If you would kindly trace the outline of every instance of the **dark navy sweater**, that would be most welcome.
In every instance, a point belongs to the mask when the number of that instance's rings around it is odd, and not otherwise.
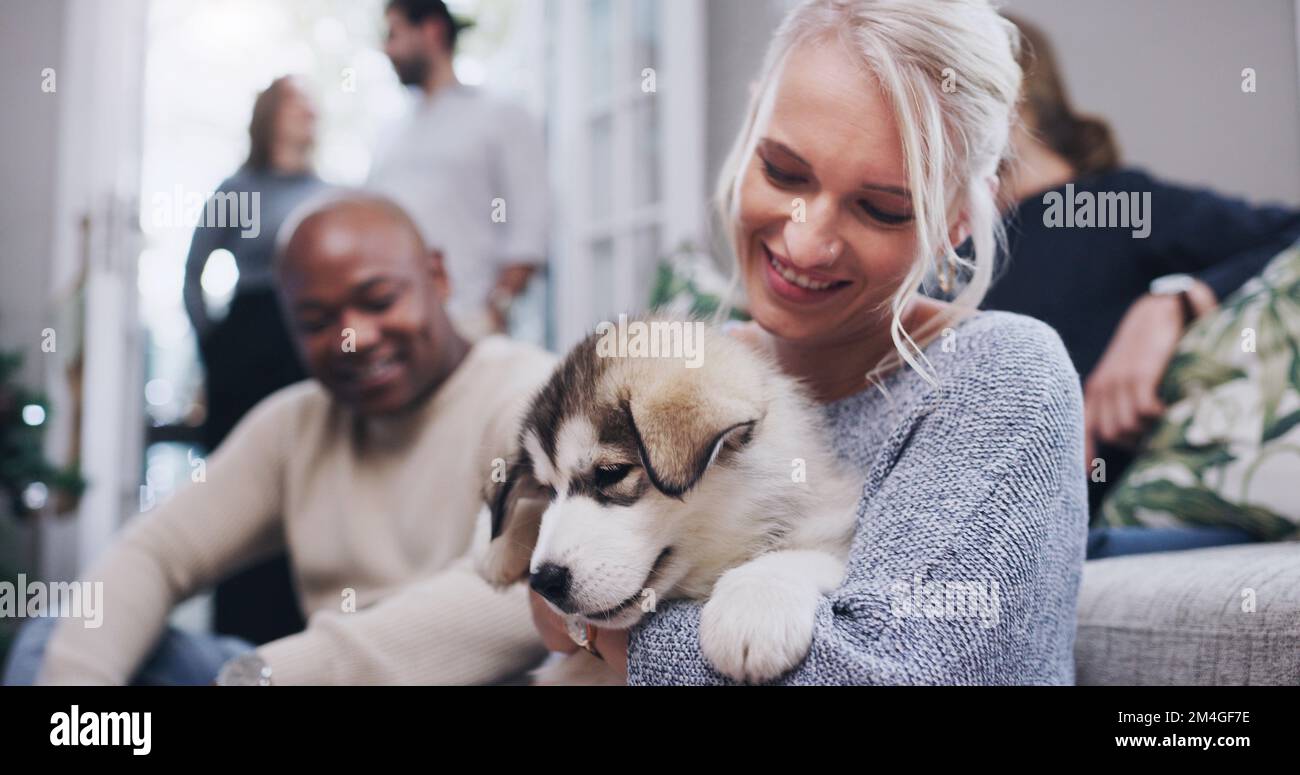
[[[1021,313],[1048,323],[1058,332],[1081,379],[1085,380],[1096,366],[1129,306],[1147,292],[1152,279],[1177,272],[1195,275],[1213,289],[1220,302],[1259,273],[1275,255],[1300,239],[1300,211],[1277,207],[1260,207],[1210,191],[1167,184],[1136,169],[1122,169],[1081,178],[1070,183],[1076,206],[1090,195],[1095,204],[1101,193],[1150,193],[1149,210],[1142,213],[1150,230],[1146,238],[1134,238],[1135,225],[1100,227],[1049,227],[1044,220],[1054,200],[1068,193],[1065,186],[1025,198],[1007,217],[1008,255],[1000,256],[994,282],[982,306],[987,309]],[[1107,461],[1108,477],[1089,483],[1089,500],[1095,510],[1108,488],[1132,462],[1133,450],[1100,445],[1096,453]]]
[[[1151,280],[1172,273],[1190,273],[1203,281],[1223,300],[1261,270],[1274,255],[1300,239],[1300,211],[1276,207],[1260,207],[1206,190],[1168,184],[1135,169],[1123,169],[1082,178],[1072,183],[1075,196],[1108,192],[1150,192],[1149,237],[1136,239],[1130,227],[1048,227],[1043,218],[1049,207],[1043,191],[1020,202],[1008,216],[1008,257],[1004,257],[982,308],[1023,313],[1048,323],[1060,334],[1080,376],[1085,379],[1096,365],[1128,307],[1147,291]],[[1052,190],[1063,196],[1065,187]]]

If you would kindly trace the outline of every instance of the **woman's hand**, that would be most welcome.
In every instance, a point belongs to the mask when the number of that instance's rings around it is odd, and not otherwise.
[[[579,648],[569,635],[564,619],[552,609],[538,593],[530,590],[529,595],[531,609],[534,622],[544,644],[548,650],[567,654],[575,652]],[[602,658],[622,676],[626,677],[627,665],[628,634],[627,630],[597,629],[593,645]]]
[[[594,646],[601,658],[625,680],[627,675],[628,645],[629,637],[627,629],[597,629],[594,641]]]
[[[537,592],[530,590],[529,597],[533,620],[544,644],[550,652],[572,653],[578,649],[577,645],[568,634],[566,624],[562,617],[553,610]]]
[[[1158,397],[1159,384],[1184,332],[1184,317],[1181,300],[1176,296],[1145,295],[1133,304],[1125,314],[1100,361],[1084,384],[1086,456],[1086,466],[1091,467],[1098,442],[1124,447],[1133,447],[1154,421],[1163,415],[1165,407]],[[1199,282],[1188,292],[1197,317],[1213,308],[1216,304],[1212,289]]]

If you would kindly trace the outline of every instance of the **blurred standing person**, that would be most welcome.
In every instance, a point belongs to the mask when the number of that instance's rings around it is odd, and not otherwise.
[[[544,138],[539,124],[522,107],[500,101],[458,81],[453,69],[453,58],[459,32],[470,24],[453,17],[442,0],[389,0],[385,12],[388,30],[384,49],[403,85],[420,89],[419,99],[377,155],[367,186],[395,200],[411,214],[427,243],[443,251],[451,284],[450,311],[459,328],[471,339],[505,330],[513,302],[525,289],[535,270],[545,262],[549,195]]]
[[[277,230],[284,219],[293,209],[326,186],[313,170],[317,110],[302,81],[285,76],[275,80],[256,97],[249,129],[250,149],[246,162],[220,186],[214,197],[247,194],[241,201],[251,203],[257,229],[245,231],[237,220],[220,225],[199,220],[187,259],[183,292],[186,310],[194,327],[206,376],[207,413],[202,440],[209,453],[216,449],[248,411],[273,392],[306,378],[278,303],[272,267]],[[299,630],[304,622],[294,595],[288,563],[282,553],[221,583],[215,596],[214,627],[219,632],[263,643]],[[211,254],[221,248],[233,255],[239,274],[234,296],[223,319],[209,318],[200,279]]]
[[[221,183],[214,197],[249,194],[243,201],[254,202],[257,227],[249,237],[238,222],[215,225],[199,220],[187,259],[184,283],[184,304],[196,333],[205,370],[208,407],[203,436],[207,450],[214,450],[244,414],[263,398],[278,389],[305,378],[277,302],[271,269],[276,231],[287,213],[324,186],[313,170],[312,157],[316,136],[316,108],[299,80],[287,76],[276,79],[256,97],[249,129],[250,147],[248,158],[236,173]],[[200,279],[212,253],[223,248],[233,255],[239,275],[233,299],[224,318],[216,321],[208,315]]]

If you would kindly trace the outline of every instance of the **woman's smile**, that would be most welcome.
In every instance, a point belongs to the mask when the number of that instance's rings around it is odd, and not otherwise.
[[[800,270],[787,260],[777,255],[764,243],[760,241],[765,267],[764,275],[766,286],[774,295],[788,302],[798,304],[815,304],[825,301],[851,285],[850,281],[837,279],[823,273]]]

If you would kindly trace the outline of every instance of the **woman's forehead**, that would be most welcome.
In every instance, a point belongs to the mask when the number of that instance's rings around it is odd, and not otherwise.
[[[873,182],[904,187],[907,182],[901,139],[892,105],[878,80],[856,60],[846,45],[833,40],[797,46],[788,55],[777,82],[771,116],[765,135],[783,144],[814,166],[828,168],[818,170],[819,176],[834,170]]]

